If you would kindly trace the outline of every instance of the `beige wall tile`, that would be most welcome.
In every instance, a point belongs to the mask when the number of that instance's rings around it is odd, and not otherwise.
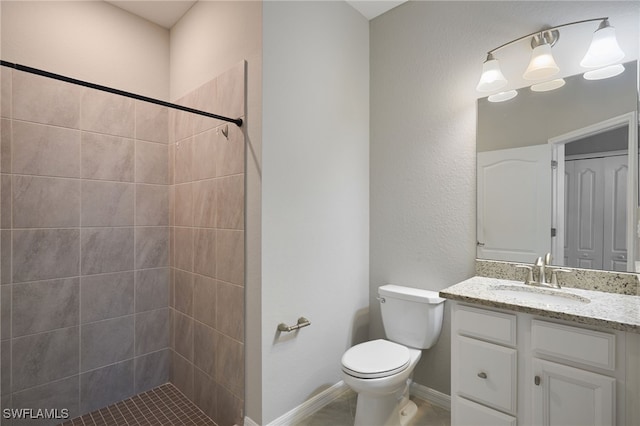
[[[208,375],[198,368],[194,368],[194,403],[206,414],[212,419],[217,418],[217,386],[215,381]]]
[[[203,275],[213,278],[215,277],[216,257],[216,231],[212,229],[208,229],[196,228],[194,232],[194,272]]]
[[[217,77],[218,85],[217,109],[219,114],[235,118],[245,116],[245,61],[242,61],[222,74]]]
[[[81,136],[79,131],[37,124],[14,121],[12,125],[12,173],[65,177],[80,177],[80,144]]]
[[[174,329],[175,351],[187,360],[191,362],[193,361],[193,334],[194,322],[192,318],[177,311],[174,312]]]
[[[193,246],[194,240],[193,229],[189,228],[175,227],[175,267],[186,271],[193,272],[193,255],[194,251]]]
[[[82,209],[81,226],[96,226],[100,227],[109,226],[132,226],[134,223],[134,202],[135,184],[129,183],[92,181],[84,180],[81,185]]]
[[[197,89],[193,91],[194,108],[200,110],[214,114],[223,115],[217,109],[216,111],[218,94],[217,83],[217,79],[214,78]],[[194,114],[193,118],[194,134],[196,135],[202,132],[213,128],[223,123],[221,121],[216,119]]]
[[[132,99],[92,89],[86,89],[82,97],[82,101],[80,129],[105,134],[133,138],[135,134],[134,128],[135,120],[135,101]]]
[[[215,370],[216,360],[218,353],[217,343],[218,337],[216,332],[210,327],[195,321],[194,328],[194,356],[193,360],[195,366],[207,374],[211,377],[215,377]]]
[[[123,181],[130,182],[134,181],[134,150],[135,146],[133,140],[119,137],[92,133],[82,132],[81,175],[83,178],[104,180]]]
[[[216,351],[216,381],[232,391],[233,394],[239,397],[243,397],[244,379],[244,345],[220,333],[218,336]]]
[[[192,182],[192,139],[186,139],[176,143],[175,154],[175,173],[174,177],[176,185],[179,183]]]
[[[147,227],[137,226],[135,230],[136,239],[135,240],[135,263],[136,269],[158,268],[168,266],[169,258],[169,227]]]
[[[0,68],[0,116],[3,117],[11,118],[12,92],[11,85],[12,87],[12,70],[4,67]]]
[[[12,189],[13,223],[14,228],[55,228],[76,227],[80,226],[80,180],[16,175],[13,179]]]
[[[169,188],[165,185],[158,185],[136,184],[136,208],[135,212],[136,218],[136,225],[143,226],[169,226]]]
[[[244,175],[229,176],[231,177],[220,178],[216,191],[216,227],[228,229],[244,229]]]
[[[136,182],[140,183],[165,184],[169,184],[169,165],[168,158],[169,150],[168,145],[157,143],[136,141],[135,164]]]
[[[212,228],[216,226],[217,202],[217,196],[219,185],[218,180],[214,179],[199,181],[193,183],[193,222],[194,226]]]
[[[179,270],[175,270],[175,309],[184,314],[193,317],[194,295],[194,275],[190,272]]]
[[[217,230],[216,247],[216,278],[231,283],[242,285],[244,284],[244,266],[245,262],[244,245],[244,231],[230,230]]]
[[[136,128],[135,137],[137,139],[168,144],[169,140],[169,111],[167,107],[153,104],[148,102],[135,101],[135,111],[136,117],[135,124]]]
[[[212,178],[216,177],[216,170],[217,154],[216,150],[217,146],[217,139],[216,130],[214,129],[199,134],[194,136],[193,143],[192,180],[198,180]]]
[[[225,176],[244,173],[245,169],[245,141],[242,129],[233,124],[228,124],[228,138],[223,135],[222,131],[217,131],[215,155],[216,169],[216,176]]]
[[[10,229],[12,224],[12,175],[6,174],[0,174],[0,228],[5,229]]]
[[[80,233],[79,229],[48,229],[44,230],[12,230],[12,263],[13,283],[75,276],[79,275]]]
[[[234,285],[221,282],[218,282],[217,290],[216,309],[216,328],[222,333],[240,342],[244,342],[244,288],[239,286]]]
[[[0,122],[0,172],[5,173],[11,173],[12,170],[11,165],[11,158],[12,154],[11,152],[12,130],[12,121],[7,119],[2,119]]]
[[[216,327],[216,303],[217,285],[214,279],[200,275],[194,275],[194,298],[193,315],[195,319],[211,327]]]
[[[187,184],[176,185],[174,186],[175,190],[175,226],[193,226],[193,204],[192,183],[185,183]]]
[[[189,398],[193,399],[194,391],[194,365],[176,351],[173,351],[172,358],[171,382],[182,392]]]
[[[81,267],[82,275],[88,275],[101,273],[125,271],[134,269],[134,227],[127,227],[123,228],[82,228],[82,263]]]

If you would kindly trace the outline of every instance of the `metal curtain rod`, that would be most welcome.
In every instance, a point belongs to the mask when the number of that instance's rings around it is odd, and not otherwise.
[[[224,121],[233,123],[241,127],[244,121],[240,118],[231,118],[171,103],[121,90],[84,81],[72,78],[30,67],[1,60],[0,65],[22,71],[74,84],[138,100],[199,115]]]

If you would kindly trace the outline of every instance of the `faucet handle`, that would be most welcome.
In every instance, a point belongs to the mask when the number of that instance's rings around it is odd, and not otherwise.
[[[552,254],[550,253],[546,253],[544,257],[544,264],[548,266],[549,265],[551,264],[552,260]]]
[[[569,269],[557,268],[553,268],[552,271],[551,280],[551,284],[555,287],[560,289],[560,285],[558,284],[557,277],[557,273],[569,273],[573,272],[573,271]]]
[[[523,283],[527,285],[533,282],[533,267],[530,265],[521,264],[517,264],[516,266],[515,264],[515,268],[520,269],[525,269],[528,271],[525,279]]]

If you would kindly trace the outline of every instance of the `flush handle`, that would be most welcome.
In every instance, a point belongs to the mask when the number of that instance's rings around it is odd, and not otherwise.
[[[386,301],[384,297],[379,297],[379,296],[375,298],[381,303],[385,303]]]
[[[485,372],[480,372],[476,375],[480,378],[483,379],[487,379],[488,376],[487,375]]]

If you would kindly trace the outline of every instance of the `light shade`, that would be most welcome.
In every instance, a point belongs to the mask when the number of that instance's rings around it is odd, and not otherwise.
[[[551,46],[546,42],[535,47],[532,53],[530,62],[523,76],[524,79],[529,80],[537,80],[549,78],[557,73],[559,69],[551,53]]]
[[[615,34],[615,28],[610,26],[607,20],[603,20],[598,29],[594,32],[591,44],[580,65],[587,68],[599,68],[614,64],[624,58],[625,55],[619,46]]]
[[[622,64],[615,64],[617,65],[612,65],[594,70],[589,71],[584,73],[583,76],[586,80],[597,80],[604,79],[616,76],[622,73],[625,69]]]
[[[507,80],[502,73],[498,61],[490,54],[488,54],[487,58],[483,65],[483,68],[480,80],[476,88],[477,91],[484,92],[488,92],[497,90],[503,87],[507,84]]]
[[[489,102],[503,102],[511,99],[517,96],[517,94],[518,94],[516,90],[509,90],[511,91],[507,91],[498,93],[491,95],[487,98]]]
[[[561,78],[562,79],[556,79],[536,84],[531,86],[531,90],[535,92],[545,92],[557,89],[565,85],[565,80]]]

